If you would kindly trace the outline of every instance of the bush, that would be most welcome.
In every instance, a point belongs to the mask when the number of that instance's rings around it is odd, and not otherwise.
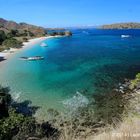
[[[2,30],[0,30],[0,46],[2,43],[6,38],[5,32]]]
[[[0,120],[0,140],[5,140],[13,138],[11,137],[18,133],[18,131],[21,126],[21,124],[24,120],[24,119],[23,115],[15,113],[15,112],[14,110],[10,110],[9,113],[9,117],[4,118]]]
[[[8,33],[6,34],[8,35],[6,35],[8,39],[14,37],[14,35],[10,32]]]
[[[28,42],[28,38],[24,37],[23,40],[23,42]]]
[[[57,139],[59,133],[57,129],[56,129],[49,123],[48,122],[38,123],[33,116],[27,116],[21,113],[18,113],[17,108],[16,106],[14,109],[13,104],[14,103],[13,101],[11,105],[11,96],[9,93],[9,88],[4,88],[0,86],[0,140],[9,140],[13,139],[18,140],[26,140],[31,137],[33,137],[37,139],[42,138],[47,138],[56,137],[53,139]]]
[[[26,140],[31,137],[34,137],[38,139],[41,138],[47,138],[56,137],[53,139],[57,139],[58,135],[59,134],[57,129],[53,128],[52,125],[47,122],[44,122],[40,124],[36,122],[35,118],[22,115],[22,114],[17,113],[15,109],[11,108],[9,110],[9,117],[8,117],[1,119],[0,120],[0,140],[8,140],[12,139],[19,140]]]
[[[0,46],[0,52],[4,51],[6,49]]]
[[[130,89],[131,87],[131,89],[135,88],[140,87],[140,73],[137,74],[135,79],[131,81]]]
[[[14,36],[18,36],[19,33],[18,30],[11,30],[10,33]]]
[[[8,115],[8,105],[9,105],[11,101],[11,97],[9,93],[9,88],[4,88],[0,86],[0,118],[7,117]]]
[[[6,48],[21,48],[22,44],[23,43],[13,38],[9,38],[11,39],[7,39],[1,44]]]

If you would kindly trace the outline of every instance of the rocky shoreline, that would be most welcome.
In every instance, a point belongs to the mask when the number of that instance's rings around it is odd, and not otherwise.
[[[6,112],[7,116],[5,116],[6,118],[2,121],[4,122],[6,121],[7,126],[3,125],[1,121],[0,122],[0,131],[4,132],[3,131],[3,128],[12,127],[8,125],[8,121],[9,117],[13,117],[13,113],[15,118],[16,116],[17,121],[14,125],[18,131],[17,130],[15,134],[14,132],[14,136],[23,140],[26,139],[35,139],[42,140],[45,138],[49,138],[53,140],[67,140],[67,138],[74,140],[78,139],[83,140],[87,139],[88,140],[93,140],[96,136],[101,134],[104,132],[109,132],[113,129],[120,127],[124,120],[134,114],[139,114],[140,112],[140,107],[139,103],[140,95],[140,85],[139,87],[140,80],[139,75],[137,75],[135,80],[129,80],[125,79],[123,83],[119,83],[118,86],[109,93],[93,95],[93,102],[88,105],[89,106],[79,108],[76,114],[68,117],[64,116],[69,114],[62,114],[52,109],[48,110],[48,114],[50,115],[50,120],[46,122],[36,122],[35,118],[32,115],[33,112],[31,111],[34,107],[25,106],[25,108],[29,109],[30,112],[31,110],[30,116],[26,115],[22,115],[22,111],[21,109],[19,113],[19,106],[26,105],[23,103],[12,103],[12,107],[16,108],[15,112],[11,111],[11,107],[8,112]],[[32,130],[31,131],[27,131],[25,125],[21,130],[19,129],[23,122],[28,126],[30,127],[27,128]],[[10,134],[10,138],[13,134],[11,133],[14,131],[9,129],[7,135]],[[6,92],[5,88],[1,90],[0,89],[2,95],[1,97],[4,95],[3,92]],[[4,109],[8,108],[8,103],[6,108]],[[133,87],[132,89],[132,85],[133,83]],[[25,134],[26,132],[26,135],[22,135]],[[38,131],[38,133],[35,132]],[[0,134],[3,135],[3,133]],[[1,104],[2,106],[2,101]],[[28,125],[26,124],[29,123]],[[44,133],[41,132],[46,132]]]

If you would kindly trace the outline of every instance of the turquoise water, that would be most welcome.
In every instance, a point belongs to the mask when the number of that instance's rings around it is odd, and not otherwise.
[[[125,78],[133,78],[136,73],[140,71],[140,30],[122,30],[116,31],[108,30],[110,31],[98,30],[73,30],[73,36],[71,37],[54,38],[43,41],[48,44],[48,47],[41,47],[39,43],[27,49],[23,49],[14,55],[9,60],[5,61],[5,65],[0,68],[0,82],[5,86],[10,86],[12,96],[16,99],[21,101],[26,100],[31,100],[33,105],[42,107],[37,111],[36,116],[40,116],[45,117],[49,108],[57,109],[57,110],[61,111],[65,109],[65,102],[70,99],[73,99],[73,97],[78,90],[86,99],[90,101],[92,95],[98,92],[102,92],[107,89],[111,89],[112,88]],[[17,59],[22,56],[33,56],[35,55],[40,55],[45,57],[45,60],[28,62]],[[131,34],[131,38],[121,38],[120,34]]]

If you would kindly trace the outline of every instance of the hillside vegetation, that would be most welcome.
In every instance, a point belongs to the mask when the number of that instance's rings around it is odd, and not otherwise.
[[[2,30],[6,33],[8,33],[12,30],[14,30],[18,31],[18,35],[24,34],[24,35],[28,33],[30,34],[31,33],[35,36],[43,36],[41,35],[45,34],[45,29],[41,27],[25,23],[17,23],[13,21],[9,21],[2,18],[0,18],[0,30]]]
[[[0,18],[0,51],[7,50],[11,48],[21,48],[22,46],[22,42],[25,42],[32,38],[41,37],[46,35],[53,36],[58,36],[56,35],[63,36],[70,36],[73,34],[69,31],[66,31],[61,29],[45,28],[29,24],[25,23],[17,23],[13,21],[9,21],[2,18]]]
[[[22,46],[22,42],[29,41],[27,40],[35,37],[40,37],[45,35],[45,30],[44,28],[33,25],[32,25],[25,23],[17,23],[13,21],[10,21],[0,18],[0,51],[7,50],[11,48],[21,48]]]

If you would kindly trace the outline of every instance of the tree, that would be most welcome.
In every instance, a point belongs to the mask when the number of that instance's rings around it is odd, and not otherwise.
[[[9,88],[4,88],[0,86],[0,118],[7,117],[8,115],[8,105],[9,105],[11,101],[11,97],[9,93]]]
[[[22,44],[21,42],[13,38],[9,38],[11,39],[7,39],[1,44],[4,46],[6,47],[4,48],[21,48]]]
[[[18,30],[11,30],[11,33],[13,36],[17,36],[18,32]]]
[[[28,31],[28,35],[31,37],[35,36],[34,35],[31,31]]]
[[[24,37],[23,40],[24,42],[28,42],[28,38]]]
[[[7,34],[7,38],[11,38],[15,36],[10,32],[8,33]]]
[[[6,38],[5,32],[2,30],[0,30],[0,46],[2,43]]]

